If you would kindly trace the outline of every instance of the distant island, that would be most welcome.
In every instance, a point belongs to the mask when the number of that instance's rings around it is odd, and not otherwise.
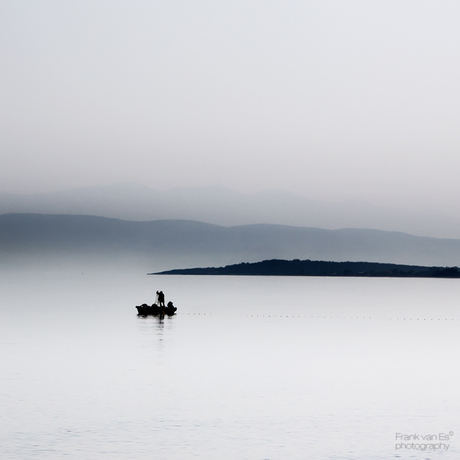
[[[403,265],[384,263],[360,262],[342,262],[299,260],[285,260],[274,259],[253,263],[243,263],[221,267],[177,269],[154,273],[148,273],[148,275],[226,275],[249,276],[326,276],[349,277],[408,277],[431,278],[460,278],[460,273],[458,267],[432,267],[412,265]]]

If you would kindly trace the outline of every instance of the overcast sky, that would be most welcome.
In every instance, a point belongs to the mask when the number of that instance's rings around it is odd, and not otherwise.
[[[28,193],[119,182],[134,182],[159,189],[220,184],[242,193],[277,188],[324,200],[361,199],[381,204],[409,203],[415,206],[456,206],[460,183],[460,1],[393,0],[300,1],[288,0],[206,0],[77,0],[0,0],[0,191]]]

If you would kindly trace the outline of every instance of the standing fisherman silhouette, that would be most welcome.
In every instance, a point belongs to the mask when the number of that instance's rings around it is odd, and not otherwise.
[[[157,304],[160,309],[160,317],[164,317],[165,313],[165,297],[163,291],[156,291],[156,295],[155,304]]]
[[[163,291],[159,291],[158,296],[159,306],[161,307],[165,307],[165,297]]]

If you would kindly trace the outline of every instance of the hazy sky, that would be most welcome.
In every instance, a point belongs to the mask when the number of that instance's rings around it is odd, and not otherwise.
[[[118,182],[135,182],[160,189],[176,187],[220,184],[237,191],[249,192],[272,188],[285,189],[308,197],[328,200],[358,198],[383,204],[411,203],[422,206],[453,206],[460,192],[460,1],[393,0],[301,1],[255,0],[123,0],[0,0],[0,190],[12,192],[31,192]]]

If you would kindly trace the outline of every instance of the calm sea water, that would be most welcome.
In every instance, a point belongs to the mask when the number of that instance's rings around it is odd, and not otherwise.
[[[255,459],[259,460],[334,459],[460,459],[460,281],[454,280],[249,277],[148,276],[139,272],[126,272],[121,267],[119,272],[103,270],[19,271],[1,273],[0,308],[0,457],[7,459]],[[161,288],[179,309],[173,318],[138,317],[134,305],[153,302],[155,291]],[[397,440],[397,435],[413,435],[410,441]]]

